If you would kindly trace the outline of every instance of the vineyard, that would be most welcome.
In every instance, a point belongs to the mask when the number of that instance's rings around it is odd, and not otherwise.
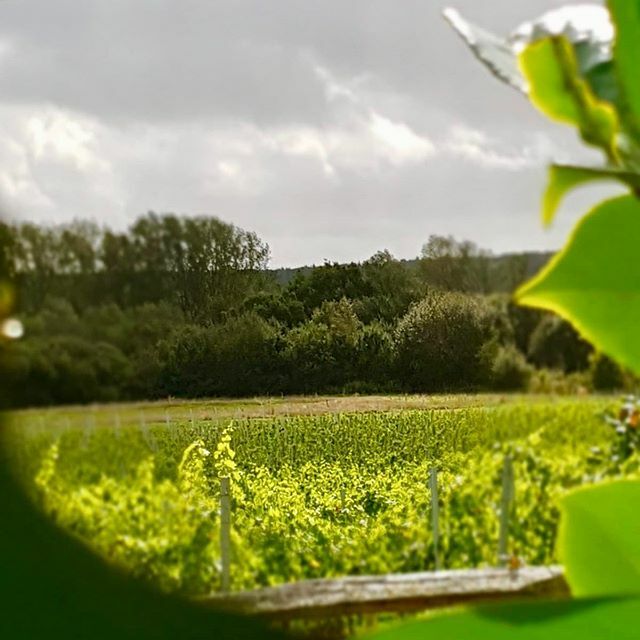
[[[68,424],[62,428],[43,428],[41,420],[24,421],[10,432],[14,466],[33,497],[54,519],[107,558],[170,591],[199,596],[221,589],[219,477],[231,477],[231,589],[240,590],[309,578],[418,571],[434,569],[434,545],[430,525],[429,471],[437,467],[441,526],[439,553],[443,568],[463,568],[496,565],[503,462],[508,453],[513,460],[515,490],[508,553],[526,564],[550,564],[557,560],[554,554],[559,499],[568,488],[621,474],[634,475],[637,465],[634,456],[622,464],[610,455],[613,431],[601,417],[616,404],[615,399],[566,400],[451,409],[421,409],[267,417],[188,419],[180,422],[132,423],[125,420],[115,427]]]

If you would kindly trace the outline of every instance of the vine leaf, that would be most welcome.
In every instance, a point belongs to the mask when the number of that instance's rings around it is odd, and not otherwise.
[[[597,96],[617,105],[618,90],[612,57],[612,42],[614,30],[608,12],[604,7],[596,5],[569,5],[552,10],[533,20],[521,24],[506,37],[498,36],[466,20],[454,8],[446,8],[443,13],[444,17],[465,42],[477,58],[498,78],[523,93],[528,93],[528,86],[518,66],[517,55],[531,43],[553,36],[564,36],[571,44],[576,57],[580,75],[585,78]]]
[[[640,513],[638,506],[640,499],[640,481],[619,481],[574,491],[564,498],[562,505],[563,513],[559,536],[559,550],[573,594],[579,597],[584,597],[636,594],[640,593]]]
[[[595,168],[570,165],[560,165],[554,164],[549,167],[548,180],[547,186],[543,197],[542,218],[544,224],[549,225],[553,220],[563,198],[572,190],[582,185],[596,181],[607,180],[617,181],[629,187],[635,191],[640,190],[640,174],[630,171],[623,171],[611,168]]]
[[[608,0],[608,5],[611,16],[616,26],[616,39],[614,49],[614,63],[621,94],[621,100],[627,125],[638,137],[640,132],[640,83],[638,79],[638,65],[640,58],[640,0]]]
[[[579,222],[567,244],[536,277],[523,285],[516,293],[516,299],[522,304],[551,310],[573,323],[583,336],[603,352],[640,375],[640,261],[638,257],[638,239],[640,235],[640,202],[634,196],[624,196],[606,201],[595,208]]]
[[[520,54],[519,60],[521,69],[529,85],[529,96],[534,105],[550,118],[576,126],[585,142],[603,149],[611,161],[617,162],[617,153],[615,147],[615,139],[619,129],[617,112],[611,104],[597,98],[586,80],[581,77],[573,47],[565,37],[550,37],[531,44]]]

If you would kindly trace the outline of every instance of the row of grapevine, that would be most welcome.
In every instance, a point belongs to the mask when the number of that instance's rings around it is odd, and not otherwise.
[[[512,459],[517,499],[511,511],[508,554],[531,564],[553,563],[559,499],[568,488],[597,480],[609,471],[609,460],[591,453],[591,447],[606,445],[611,431],[598,416],[607,401],[577,405],[568,401],[559,404],[507,406],[484,410],[434,411],[279,418],[239,422],[225,435],[225,424],[195,423],[150,426],[146,429],[130,425],[112,429],[12,432],[13,458],[33,497],[60,523],[109,558],[168,590],[201,595],[221,588],[222,562],[220,551],[220,476],[231,476],[231,589],[247,589],[307,578],[428,570],[436,567],[436,550],[430,518],[433,502],[428,480],[433,469],[438,469],[439,515],[438,565],[448,569],[496,564],[505,454]]]

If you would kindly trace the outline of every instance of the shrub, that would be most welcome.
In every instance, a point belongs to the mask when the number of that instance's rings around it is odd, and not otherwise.
[[[523,354],[513,345],[498,347],[489,372],[489,380],[492,388],[505,391],[516,390],[523,390],[527,388],[533,372],[533,367],[526,360]]]
[[[122,397],[129,383],[131,375],[130,363],[122,352],[112,345],[102,342],[91,342],[74,336],[55,336],[51,338],[39,338],[15,347],[11,356],[11,375],[12,399],[16,405],[38,405],[62,403],[84,403],[98,401],[113,401]]]
[[[394,351],[393,338],[385,326],[379,323],[363,326],[358,336],[357,351],[355,367],[358,379],[363,383],[363,388],[368,387],[370,391],[376,391],[376,385],[387,388],[393,385],[392,381],[393,375],[393,355]]]
[[[486,305],[481,299],[458,293],[433,293],[412,307],[399,322],[395,334],[397,376],[410,390],[425,391],[447,388],[461,388],[473,386],[481,380],[483,367],[480,356],[481,349],[490,333],[489,313]]]
[[[312,319],[287,333],[284,340],[283,358],[287,371],[290,388],[295,391],[316,391],[340,388],[351,380],[358,351],[359,336],[362,326],[355,314],[349,301],[343,299],[338,302],[326,302],[313,313]]]
[[[207,327],[187,325],[176,331],[162,347],[163,365],[158,384],[158,392],[178,396],[206,396],[210,395],[235,396],[269,392],[277,384],[278,366],[275,349],[279,330],[251,312],[225,322]]]
[[[579,336],[575,329],[567,322],[554,315],[546,314],[532,333],[529,345],[528,354],[530,361],[538,367],[559,369],[567,373],[586,370],[589,363],[589,356],[592,351],[591,346]]]
[[[595,351],[590,358],[590,364],[589,371],[592,389],[599,391],[610,391],[623,389],[625,386],[625,378],[623,370],[619,366],[619,365],[605,355]]]
[[[289,293],[279,293],[275,294],[271,293],[261,292],[246,300],[242,307],[246,311],[252,311],[265,320],[275,320],[284,326],[291,327],[304,322],[307,318],[304,305]]]
[[[533,393],[544,394],[571,395],[582,395],[588,392],[590,382],[588,373],[584,372],[575,372],[571,374],[564,374],[562,371],[549,369],[536,370],[532,373],[529,385],[529,391]]]
[[[520,306],[510,300],[507,305],[506,310],[509,318],[513,333],[513,339],[517,348],[524,354],[528,353],[531,342],[531,336],[546,315],[543,311],[529,307]]]

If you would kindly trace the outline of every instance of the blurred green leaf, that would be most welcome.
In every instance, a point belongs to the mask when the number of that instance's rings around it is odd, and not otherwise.
[[[608,0],[608,7],[616,28],[616,37],[614,53],[615,68],[617,73],[625,119],[631,121],[623,123],[635,134],[636,139],[640,141],[640,80],[638,72],[638,65],[640,61],[640,0]]]
[[[25,639],[68,640],[72,638],[98,640],[160,640],[218,638],[278,638],[283,636],[268,630],[256,620],[213,610],[183,599],[166,595],[106,564],[89,551],[87,547],[58,528],[28,500],[9,471],[9,460],[4,441],[4,425],[0,425],[0,587],[2,614],[0,618],[0,638],[11,640]]]
[[[530,44],[520,55],[520,66],[529,86],[529,94],[532,101],[544,114],[556,120],[576,126],[585,142],[602,148],[610,160],[616,160],[615,139],[618,129],[618,120],[616,111],[612,105],[597,98],[586,80],[581,77],[573,47],[564,37],[552,37]]]
[[[613,638],[617,640],[637,639],[640,620],[640,600],[632,599],[614,600],[589,600],[524,604],[512,604],[479,608],[461,613],[447,614],[403,626],[393,626],[372,637],[378,640],[415,640],[427,638],[441,640],[475,640],[479,639],[500,640],[547,640],[551,638],[566,640],[577,638],[583,640]]]
[[[640,261],[638,257],[638,239],[640,235],[640,202],[631,195],[605,201],[581,220],[565,248],[535,277],[516,292],[516,299],[522,304],[551,310],[572,322],[582,335],[603,352],[640,374],[640,333],[638,329],[640,318]]]
[[[574,491],[563,499],[563,515],[559,537],[559,551],[567,573],[567,578],[575,596],[601,596],[640,593],[640,511],[638,507],[640,500],[640,481],[621,481]]]
[[[607,180],[614,180],[626,185],[635,190],[640,190],[640,174],[629,171],[622,171],[606,168],[595,168],[567,165],[554,165],[549,166],[548,183],[543,198],[542,220],[546,226],[551,223],[562,200],[568,192],[580,186],[594,181]]]

